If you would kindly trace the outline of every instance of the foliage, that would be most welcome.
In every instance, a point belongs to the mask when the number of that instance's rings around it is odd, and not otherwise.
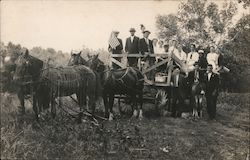
[[[248,0],[238,0],[239,3],[243,3],[243,7],[245,8],[248,8],[250,5],[250,1]]]
[[[236,92],[243,92],[249,91],[249,53],[248,55],[250,38],[249,33],[249,14],[242,17],[237,24],[233,24],[233,19],[237,12],[236,1],[228,1],[224,3],[222,9],[219,9],[218,5],[212,2],[205,0],[188,0],[182,2],[179,7],[177,15],[172,14],[168,15],[158,15],[156,18],[156,25],[159,31],[158,36],[168,40],[176,36],[183,45],[187,47],[190,46],[190,43],[195,43],[199,49],[201,48],[205,49],[205,53],[209,52],[208,47],[211,44],[216,44],[218,47],[218,52],[224,55],[224,64],[232,71],[224,77],[223,82],[229,91]],[[244,1],[246,5],[249,2]]]
[[[70,117],[58,107],[58,113],[56,118],[52,119],[49,114],[43,114],[39,123],[34,120],[34,113],[27,109],[26,115],[19,115],[17,112],[17,97],[13,95],[6,95],[0,94],[2,102],[1,113],[1,159],[84,159],[182,159],[191,160],[195,159],[218,159],[245,159],[249,153],[249,131],[249,113],[248,115],[249,94],[230,94],[227,93],[219,95],[218,114],[217,122],[209,121],[205,118],[197,120],[179,118],[159,117],[151,119],[147,118],[140,121],[126,117],[109,122],[103,122],[99,121],[100,126],[93,125],[89,119],[85,118],[82,124],[78,124]],[[67,103],[67,107],[74,109],[78,107],[74,105],[70,99],[63,99],[63,104]]]

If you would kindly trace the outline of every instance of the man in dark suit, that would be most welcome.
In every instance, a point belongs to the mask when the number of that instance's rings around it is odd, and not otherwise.
[[[130,31],[131,36],[126,39],[125,49],[125,53],[126,52],[129,54],[138,54],[139,52],[139,38],[136,36],[135,35],[136,30],[133,28],[131,28]],[[137,65],[137,62],[138,58],[134,57],[128,57],[128,62],[129,66],[134,67],[138,66]]]
[[[147,52],[150,54],[154,53],[153,45],[152,40],[151,40],[148,38],[151,32],[147,30],[146,30],[144,31],[143,32],[143,38],[140,39],[139,44],[139,50],[142,55],[146,54],[144,53]]]
[[[151,40],[148,38],[151,32],[147,30],[144,30],[143,33],[143,39],[142,37],[139,41],[139,50],[142,55],[149,54],[153,54],[154,52],[154,50],[152,40]],[[150,67],[151,66],[154,64],[155,60],[155,58],[151,58],[148,56],[147,56],[142,60],[145,61],[147,64],[148,62]],[[154,79],[153,71],[150,71],[147,75],[150,80]]]
[[[113,31],[113,33],[118,40],[119,41],[119,45],[115,48],[112,48],[109,44],[108,49],[110,53],[111,51],[111,54],[122,54],[123,46],[122,40],[119,38],[118,39],[119,31]],[[120,67],[114,63],[112,63],[112,68],[115,69],[119,69]],[[115,59],[121,62],[121,57],[115,57]]]
[[[202,73],[199,69],[199,64],[200,63],[196,62],[194,64],[194,70],[190,72],[189,72],[188,76],[188,80],[187,78],[189,86],[191,87],[191,85],[195,82],[203,82],[204,80],[204,73]]]
[[[219,76],[215,73],[212,72],[213,68],[211,64],[208,64],[207,68],[207,72],[204,79],[206,84],[206,92],[207,110],[208,114],[210,119],[214,119],[216,114],[216,108],[218,93],[219,80]]]
[[[172,76],[171,77],[171,81],[173,102],[172,107],[172,117],[180,117],[181,115],[181,107],[185,106],[184,105],[185,96],[186,86],[186,80],[184,75],[182,74],[180,74],[180,68],[179,66],[175,66],[173,72]],[[177,103],[178,101],[178,105]]]

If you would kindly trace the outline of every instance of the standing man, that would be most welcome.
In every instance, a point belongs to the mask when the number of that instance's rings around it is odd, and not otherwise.
[[[145,63],[148,63],[149,66],[152,66],[154,64],[155,60],[154,59],[156,58],[151,58],[150,59],[149,54],[153,54],[154,52],[154,50],[152,40],[151,40],[148,38],[151,32],[147,30],[144,30],[143,33],[143,39],[142,37],[139,41],[139,50],[142,55],[146,55],[146,57],[144,59]],[[153,73],[151,70],[149,74],[148,73],[148,77],[150,80],[154,79],[153,77]]]
[[[185,106],[184,105],[185,94],[184,92],[186,89],[186,83],[185,76],[181,74],[180,73],[180,67],[176,65],[173,69],[173,73],[171,77],[171,82],[173,98],[172,113],[172,117],[180,117],[181,115],[181,107]],[[178,105],[177,103],[178,101]]]
[[[189,49],[192,51],[187,54],[187,58],[186,63],[188,67],[189,72],[190,71],[194,70],[194,63],[198,61],[199,59],[199,55],[196,51],[196,48],[195,44],[191,44],[191,48]]]
[[[198,65],[199,63],[200,70],[202,74],[203,75],[204,75],[207,69],[207,63],[208,65],[207,61],[206,56],[205,58],[204,51],[203,50],[199,50],[198,52],[199,56]]]
[[[125,53],[126,52],[129,54],[139,54],[139,38],[136,36],[135,35],[136,30],[133,28],[132,28],[128,31],[130,31],[131,36],[126,39],[125,49]],[[137,67],[137,62],[138,58],[134,57],[128,57],[128,62],[129,66],[133,67]]]
[[[194,82],[203,82],[203,80],[204,74],[203,76],[201,71],[200,73],[199,67],[199,63],[197,62],[195,62],[194,65],[194,70],[190,72],[189,71],[188,78],[188,82],[191,86]]]
[[[109,45],[108,49],[110,53],[111,51],[111,54],[122,54],[123,47],[122,40],[118,38],[119,32],[120,31],[113,31],[111,34],[111,35],[109,39]],[[115,69],[119,69],[120,67],[114,63],[112,63],[112,68]],[[119,61],[120,63],[121,61],[121,57],[115,57],[115,59]]]
[[[214,119],[216,115],[216,108],[218,93],[219,80],[219,76],[216,74],[212,72],[213,68],[214,67],[210,64],[208,64],[207,68],[207,72],[205,76],[205,80],[206,88],[206,92],[207,110],[208,114],[210,119]]]

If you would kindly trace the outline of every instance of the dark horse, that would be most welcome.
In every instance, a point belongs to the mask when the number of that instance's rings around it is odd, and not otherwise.
[[[103,97],[105,108],[105,117],[109,117],[109,121],[113,119],[113,112],[114,96],[117,94],[121,95],[122,93],[131,97],[133,113],[133,116],[136,117],[138,116],[137,106],[137,102],[141,103],[140,104],[139,111],[139,119],[143,118],[142,108],[143,100],[144,77],[140,71],[134,68],[130,67],[123,69],[116,70],[112,70],[106,65],[98,58],[98,55],[97,55],[90,57],[90,58],[87,63],[88,66],[95,71],[100,75],[101,82],[103,89]],[[72,56],[70,62],[77,62],[81,61],[76,59],[78,58],[83,58],[80,56]]]
[[[51,105],[52,116],[54,117],[56,114],[55,99],[56,97],[69,96],[75,93],[77,97],[78,102],[81,110],[84,103],[92,107],[93,114],[95,110],[95,99],[97,96],[96,90],[98,90],[96,83],[96,77],[93,71],[89,68],[85,66],[75,66],[59,68],[53,68],[51,67],[43,69],[43,62],[35,57],[29,55],[28,50],[26,52],[19,57],[16,62],[16,70],[14,76],[14,80],[20,84],[20,90],[18,93],[21,104],[24,111],[24,96],[26,93],[24,87],[27,83],[32,88],[33,102],[33,108],[37,118],[38,118],[39,113],[42,109],[41,106],[45,107],[49,107]]]

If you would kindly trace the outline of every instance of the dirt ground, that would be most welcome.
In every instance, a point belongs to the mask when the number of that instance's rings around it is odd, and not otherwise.
[[[49,114],[43,115],[40,122],[36,122],[31,108],[31,104],[27,104],[27,113],[23,115],[18,114],[17,110],[18,102],[15,95],[11,95],[1,94],[1,159],[68,159],[154,159],[161,160],[161,159],[186,160],[249,160],[250,126],[249,116],[250,112],[249,103],[249,94],[221,93],[218,101],[216,122],[208,119],[206,114],[204,118],[196,120],[191,119],[164,117],[146,117],[142,120],[132,119],[128,116],[117,117],[114,121],[110,122],[106,121],[99,121],[99,126],[94,125],[90,119],[86,117],[81,124],[77,124],[75,120],[60,109],[58,109],[57,117],[53,120]],[[149,115],[153,104],[144,104],[145,115]],[[69,106],[76,109],[76,106],[67,98],[63,100],[65,106]]]

